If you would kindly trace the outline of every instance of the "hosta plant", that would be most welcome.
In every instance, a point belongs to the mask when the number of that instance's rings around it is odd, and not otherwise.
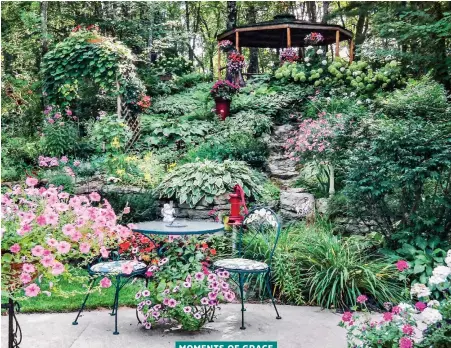
[[[181,204],[186,203],[193,207],[203,199],[207,204],[212,204],[215,197],[227,192],[231,192],[236,184],[240,185],[248,197],[258,197],[260,193],[258,187],[259,183],[257,177],[249,167],[243,162],[226,160],[222,163],[206,160],[202,162],[188,163],[176,168],[166,176],[157,189],[161,197],[170,198],[175,197]]]
[[[138,292],[135,298],[140,301],[138,305],[138,312],[144,316],[143,324],[146,329],[150,329],[155,323],[174,320],[180,324],[182,329],[189,330],[198,330],[212,317],[220,301],[225,301],[229,302],[235,300],[235,295],[228,282],[229,272],[220,270],[213,273],[198,272],[188,276],[182,281],[175,282],[162,280],[158,283],[153,281],[148,288]]]
[[[132,233],[129,228],[118,224],[118,218],[108,202],[102,199],[96,191],[86,196],[72,196],[53,187],[47,189],[43,187],[37,189],[38,179],[28,177],[26,181],[26,187],[17,186],[3,195],[1,200],[2,218],[2,240],[1,244],[2,254],[2,272],[1,276],[2,288],[8,296],[21,296],[23,288],[27,297],[34,297],[42,293],[49,295],[51,291],[59,291],[58,282],[61,278],[68,278],[72,276],[69,270],[69,260],[76,260],[79,266],[85,265],[100,255],[107,257],[111,248],[115,248],[120,240],[128,237]]]

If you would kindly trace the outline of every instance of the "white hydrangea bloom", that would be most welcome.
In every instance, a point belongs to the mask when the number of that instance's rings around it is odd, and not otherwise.
[[[436,308],[440,306],[440,303],[436,300],[432,300],[428,302],[427,305],[428,307],[432,308]]]
[[[412,305],[407,303],[402,302],[398,304],[398,307],[401,308],[402,311],[407,312],[415,312],[416,310],[414,309]]]
[[[451,250],[448,250],[447,255],[446,259],[445,257],[445,262],[447,265],[447,266],[451,268]]]
[[[438,310],[433,308],[429,308],[424,309],[422,313],[419,316],[420,320],[426,324],[429,325],[435,324],[437,322],[442,320],[442,316]]]
[[[446,279],[451,273],[451,268],[450,268],[446,266],[437,266],[433,271],[433,276],[441,277],[442,278],[446,280]]]
[[[342,66],[340,69],[340,72],[344,72],[345,70],[344,66],[343,68]]]
[[[422,297],[426,297],[430,295],[431,293],[430,289],[425,285],[424,284],[416,283],[411,288],[411,292],[410,290],[411,296]]]
[[[311,64],[309,63],[307,63],[306,66],[311,66]]]
[[[304,58],[305,63],[306,62],[309,62],[311,60],[309,59],[311,58],[308,57]]]
[[[327,65],[327,61],[326,60],[322,60],[321,64],[322,62],[322,65]]]
[[[313,49],[313,46],[307,46],[306,49],[307,50]]]
[[[319,55],[324,53],[325,52],[321,49],[318,49],[316,53]]]

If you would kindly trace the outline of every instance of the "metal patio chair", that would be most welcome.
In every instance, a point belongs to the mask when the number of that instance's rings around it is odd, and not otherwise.
[[[121,267],[125,263],[133,261],[131,260],[121,260],[118,252],[112,252],[112,257],[109,259],[99,258],[98,261],[88,266],[88,274],[92,277],[89,284],[88,292],[76,317],[72,325],[78,325],[78,318],[84,309],[92,288],[97,280],[106,277],[115,282],[115,295],[113,305],[113,309],[110,315],[115,317],[115,328],[114,335],[118,335],[119,333],[117,329],[117,317],[119,297],[120,290],[131,280],[136,277],[143,277],[147,269],[147,265],[141,262],[137,262],[134,264],[132,273],[128,274],[124,274]]]
[[[237,273],[239,281],[237,283],[239,287],[242,307],[242,325],[240,329],[245,330],[244,321],[244,276],[251,274],[264,274],[265,278],[266,288],[270,296],[277,315],[275,319],[281,319],[271,289],[270,278],[271,280],[271,269],[270,267],[272,259],[279,237],[281,230],[281,224],[275,212],[268,208],[255,208],[246,215],[240,228],[238,240],[238,257],[234,258],[224,259],[214,262],[213,267],[216,269],[221,269],[226,270],[231,273]],[[266,262],[258,261],[243,257],[251,254],[250,249],[254,244],[264,242],[268,245],[269,257]],[[243,238],[244,234],[246,238],[245,244],[243,247]]]

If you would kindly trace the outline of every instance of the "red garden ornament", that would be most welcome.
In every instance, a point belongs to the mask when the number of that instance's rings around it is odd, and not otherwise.
[[[242,224],[244,218],[241,214],[241,208],[243,208],[244,215],[248,213],[248,211],[245,200],[245,194],[241,186],[237,184],[234,188],[234,193],[231,193],[229,197],[230,197],[229,201],[231,205],[230,215],[228,222],[229,225],[234,225],[238,226]]]

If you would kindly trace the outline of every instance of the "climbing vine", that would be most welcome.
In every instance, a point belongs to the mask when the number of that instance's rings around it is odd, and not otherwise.
[[[126,101],[132,108],[139,109],[137,102],[143,98],[145,89],[142,83],[136,75],[133,55],[129,48],[112,38],[100,35],[97,27],[92,25],[85,27],[79,25],[73,29],[71,35],[46,54],[43,61],[44,95],[48,104],[59,105],[63,107],[69,106],[77,100],[80,87],[88,80],[92,81],[99,89],[99,94],[113,96],[124,95]]]

